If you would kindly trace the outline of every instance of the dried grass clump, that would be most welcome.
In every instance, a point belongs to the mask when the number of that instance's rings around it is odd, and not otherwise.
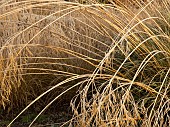
[[[1,62],[2,67],[1,72],[2,78],[1,83],[2,95],[1,104],[5,106],[8,101],[9,100],[12,105],[18,103],[16,102],[28,103],[31,101],[26,99],[31,96],[36,97],[41,93],[60,81],[68,77],[77,75],[81,74],[92,73],[92,72],[103,57],[107,48],[108,48],[111,43],[110,38],[105,35],[100,31],[98,30],[99,24],[91,24],[96,22],[95,19],[90,19],[90,13],[83,9],[84,7],[81,8],[79,4],[68,3],[64,2],[43,3],[43,2],[38,2],[34,5],[33,3],[23,3],[20,9],[18,6],[22,3],[12,3],[15,5],[8,10],[2,11],[1,18],[2,33],[1,40],[2,47],[1,48]],[[11,95],[18,95],[10,100],[11,92],[16,94]],[[24,96],[17,98],[21,92]],[[105,39],[109,42],[104,43]],[[12,11],[13,7],[16,12]],[[55,8],[51,10],[47,8]],[[38,87],[40,91],[36,91]],[[28,94],[25,94],[27,90]],[[16,11],[16,6],[18,7]]]
[[[170,104],[169,100],[170,94],[170,59],[170,39],[169,33],[170,23],[168,14],[170,13],[169,6],[170,4],[168,0],[163,0],[161,4],[153,0],[140,4],[136,4],[137,8],[133,8],[123,3],[116,5],[115,3],[109,4],[100,4],[94,0],[89,3],[81,4],[77,2],[53,1],[48,0],[30,1],[9,1],[5,2],[0,5],[0,19],[1,25],[0,30],[1,52],[1,71],[0,75],[1,81],[1,106],[19,104],[28,104],[9,125],[9,126],[24,112],[32,105],[41,98],[46,96],[47,103],[46,107],[40,112],[30,125],[31,126],[34,122],[53,102],[67,94],[74,96],[71,101],[73,116],[71,120],[63,123],[72,126],[135,126],[168,126],[170,118],[169,115]],[[77,94],[71,90],[77,91]]]

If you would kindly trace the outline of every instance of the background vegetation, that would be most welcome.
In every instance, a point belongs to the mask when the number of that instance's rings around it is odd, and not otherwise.
[[[63,126],[118,126],[122,127],[131,126],[151,127],[155,126],[168,126],[170,123],[170,57],[170,35],[169,31],[170,27],[170,4],[169,0],[151,0],[147,1],[131,0],[98,1],[94,0],[82,1],[43,0],[42,0],[2,0],[0,3],[0,95],[0,102],[2,114],[10,114],[15,112],[19,113],[8,126],[10,126],[27,110],[32,107],[31,111],[41,112],[37,115],[33,115],[34,119],[29,126],[32,126],[36,119],[52,105],[57,111],[58,105],[62,106],[65,104],[70,104],[72,117],[68,121],[64,121]]]

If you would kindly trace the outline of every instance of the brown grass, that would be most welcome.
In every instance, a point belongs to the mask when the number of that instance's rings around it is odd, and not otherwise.
[[[47,105],[40,112],[30,125],[31,126],[37,118],[40,115],[53,103],[66,94],[70,96],[68,100],[72,98],[70,102],[73,113],[73,118],[69,121],[64,123],[71,126],[118,126],[122,127],[131,126],[165,126],[169,124],[169,104],[170,80],[169,76],[170,68],[170,45],[169,30],[170,26],[169,15],[169,0],[163,0],[161,4],[159,2],[152,0],[145,3],[141,3],[135,0],[135,8],[128,4],[122,2],[117,4],[102,4],[97,1],[89,1],[84,4],[77,2],[70,2],[51,0],[42,0],[36,1],[22,0],[14,1],[9,1],[0,3],[0,42],[1,46],[0,53],[0,76],[1,86],[0,105],[11,110],[16,106],[27,106],[19,114],[9,125],[9,126],[24,112],[37,101],[43,98],[44,102],[39,101],[39,105]]]

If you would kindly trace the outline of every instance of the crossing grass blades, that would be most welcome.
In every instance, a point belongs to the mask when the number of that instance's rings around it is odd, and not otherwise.
[[[136,0],[124,2],[118,0],[106,2],[92,0],[84,1],[36,0],[2,0],[0,3],[0,42],[1,46],[0,51],[0,104],[3,110],[12,111],[14,107],[19,107],[20,113],[10,122],[9,127],[25,112],[30,108],[39,102],[41,109],[39,113],[29,126],[33,126],[37,118],[60,99],[69,102],[72,112],[72,118],[68,121],[64,121],[63,126],[96,126],[117,126],[121,127],[134,126],[146,126],[150,127],[163,126],[170,126],[170,23],[170,4],[169,0],[151,0],[144,2]]]

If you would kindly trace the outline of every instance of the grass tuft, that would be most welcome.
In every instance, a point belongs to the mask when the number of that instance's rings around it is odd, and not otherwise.
[[[46,109],[59,99],[70,103],[73,116],[69,121],[64,121],[63,126],[67,125],[72,126],[119,126],[123,127],[130,126],[146,126],[150,127],[155,126],[168,126],[170,123],[170,66],[170,35],[169,31],[170,27],[169,7],[170,3],[168,0],[151,0],[147,1],[143,0],[131,0],[123,1],[119,0],[109,1],[96,1],[98,0],[78,1],[46,0],[9,0],[0,2],[0,98],[0,104],[3,109],[12,112],[17,106],[20,113],[12,120],[8,127],[26,111],[32,106],[40,106],[39,114],[30,123],[30,127]]]

